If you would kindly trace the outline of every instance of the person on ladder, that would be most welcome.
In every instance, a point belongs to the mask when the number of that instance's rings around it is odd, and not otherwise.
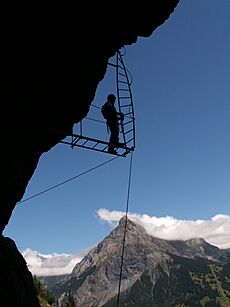
[[[101,110],[103,116],[106,120],[107,126],[109,128],[110,134],[109,144],[108,148],[108,152],[113,154],[117,154],[117,152],[114,147],[123,147],[125,143],[119,143],[119,120],[123,121],[124,119],[124,114],[116,111],[115,104],[116,97],[114,94],[110,94],[107,96],[107,100],[102,107]]]

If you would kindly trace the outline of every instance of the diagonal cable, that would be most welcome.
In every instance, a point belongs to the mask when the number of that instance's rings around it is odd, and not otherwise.
[[[21,203],[29,200],[47,192],[58,187],[71,181],[96,169],[118,158],[119,157],[115,157],[102,163],[90,169],[83,172],[68,179],[53,186],[42,191],[27,198],[23,200],[18,202],[19,203]]]

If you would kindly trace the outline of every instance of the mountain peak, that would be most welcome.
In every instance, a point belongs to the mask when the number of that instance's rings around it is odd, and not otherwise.
[[[126,232],[127,237],[140,237],[144,238],[144,237],[148,236],[146,231],[144,228],[144,227],[130,219],[126,216],[123,216],[120,220],[118,225],[111,233],[112,236],[117,235],[115,236],[122,237],[123,237],[124,233],[125,230]]]
[[[121,224],[125,224],[126,220],[127,219],[127,223],[129,219],[128,219],[129,218],[125,216],[127,215],[124,215],[119,221],[119,226]]]
[[[125,215],[119,220],[119,226],[124,226],[126,222],[128,226],[129,223],[130,224],[134,226],[138,225],[130,219]]]
[[[193,274],[197,274],[198,268],[202,268],[202,272],[211,272],[207,262],[200,262],[200,258],[212,260],[213,259],[229,261],[229,255],[222,252],[217,248],[210,245],[202,238],[196,238],[185,241],[171,241],[153,237],[147,234],[146,230],[141,225],[130,219],[125,215],[119,221],[117,227],[84,257],[75,267],[71,274],[56,286],[55,290],[62,298],[68,288],[74,290],[74,297],[79,306],[93,306],[90,302],[97,302],[97,306],[114,306],[117,294],[117,287],[120,274],[123,243],[125,238],[124,258],[122,276],[121,292],[123,297],[123,302],[129,299],[137,294],[144,293],[137,306],[153,306],[153,297],[164,298],[163,292],[159,292],[163,285],[170,285],[170,280],[174,280],[180,281],[182,273],[186,274],[186,280],[193,281],[190,276],[188,270],[193,270]],[[163,303],[159,306],[167,305],[168,301]],[[179,293],[176,289],[175,296]],[[183,282],[179,288],[182,288]]]

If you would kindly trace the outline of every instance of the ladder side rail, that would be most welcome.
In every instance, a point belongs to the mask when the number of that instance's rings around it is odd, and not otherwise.
[[[134,111],[133,98],[131,88],[131,82],[130,84],[128,76],[127,71],[127,69],[126,71],[124,63],[123,61],[119,51],[120,59],[120,60],[122,64],[124,67],[124,71],[126,75],[126,78],[128,82],[127,83],[130,95],[131,104],[130,108],[131,106],[131,112],[130,112],[132,115],[131,119],[133,120],[132,126],[133,128],[133,139],[134,149],[136,145],[135,142],[135,120]]]
[[[118,105],[120,114],[122,112],[121,110],[120,95],[119,88],[120,84],[119,83],[127,84],[127,80],[126,82],[122,81],[119,80],[119,67],[121,67],[119,64],[120,61],[122,65],[122,71],[123,69],[124,71],[123,65],[124,67],[123,63],[120,58],[121,56],[120,52],[118,50],[117,54],[117,58],[116,56],[117,62],[116,75],[117,89]],[[125,136],[123,123],[121,121],[121,127],[123,139],[124,144],[126,144],[126,138]]]

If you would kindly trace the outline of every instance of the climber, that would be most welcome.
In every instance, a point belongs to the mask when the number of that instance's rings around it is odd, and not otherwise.
[[[124,119],[124,114],[120,112],[117,112],[117,111],[114,105],[115,103],[116,97],[114,94],[110,94],[107,96],[107,100],[102,107],[101,111],[103,116],[106,120],[110,133],[108,152],[113,154],[117,154],[117,152],[114,147],[123,147],[125,143],[119,143],[119,120],[123,121]]]

